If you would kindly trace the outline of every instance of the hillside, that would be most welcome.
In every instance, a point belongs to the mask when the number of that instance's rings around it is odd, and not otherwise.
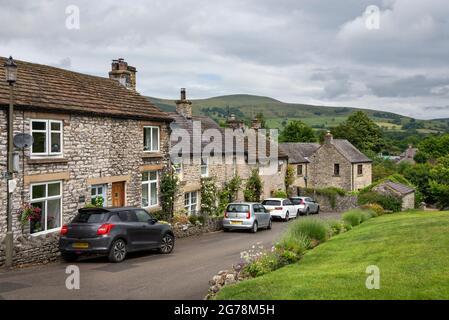
[[[307,105],[303,104],[285,103],[268,97],[240,94],[192,100],[194,114],[210,116],[219,123],[224,123],[228,113],[234,113],[236,117],[250,123],[251,119],[259,113],[263,113],[267,121],[268,128],[281,128],[290,120],[301,120],[316,129],[320,129],[329,128],[337,125],[343,121],[354,111],[361,110],[365,112],[380,126],[385,130],[394,131],[402,131],[403,125],[415,127],[419,132],[428,133],[448,130],[449,126],[449,121],[446,119],[430,120],[415,120],[409,117],[383,111],[344,107],[334,107]],[[164,111],[175,111],[175,106],[174,100],[161,99],[152,97],[146,97]]]

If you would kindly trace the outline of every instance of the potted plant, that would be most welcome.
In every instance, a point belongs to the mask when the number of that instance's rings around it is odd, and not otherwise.
[[[30,204],[27,203],[22,206],[20,214],[20,220],[22,227],[22,231],[24,230],[25,226],[29,224],[31,233],[42,231],[41,218],[42,209],[38,207],[34,207]]]

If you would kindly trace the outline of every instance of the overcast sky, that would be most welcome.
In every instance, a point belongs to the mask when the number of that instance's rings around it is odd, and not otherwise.
[[[202,98],[221,95],[241,93],[269,96],[283,101],[324,105],[360,107],[385,110],[421,118],[449,117],[449,0],[253,0],[205,0],[89,1],[0,0],[0,55],[38,63],[47,64],[94,75],[107,76],[112,58],[122,57],[138,69],[137,80],[138,91],[143,94],[163,98],[177,98],[181,87],[187,87],[189,98]],[[66,28],[66,7],[74,4],[80,9],[80,29]],[[366,7],[374,5],[380,9],[379,29],[367,28]]]

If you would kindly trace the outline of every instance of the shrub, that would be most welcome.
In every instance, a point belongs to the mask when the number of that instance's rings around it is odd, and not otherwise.
[[[261,196],[263,192],[263,185],[262,180],[259,174],[259,170],[257,168],[252,170],[251,175],[248,179],[245,186],[244,195],[245,201],[252,202],[259,202]]]
[[[351,230],[353,228],[352,225],[346,222],[343,222],[343,226],[344,230],[343,232],[345,232]]]
[[[380,205],[375,203],[369,203],[371,204],[366,204],[360,207],[365,210],[369,210],[373,211],[375,215],[373,216],[381,216],[384,214],[385,214],[384,208]]]
[[[290,227],[289,232],[294,236],[298,238],[302,235],[307,236],[310,240],[314,240],[320,242],[325,242],[328,238],[330,228],[326,222],[322,220],[318,219],[309,218],[305,218],[294,222]]]
[[[375,212],[371,210],[363,210],[361,213],[361,223],[362,223],[370,219],[375,216]]]
[[[332,234],[332,235],[336,235],[341,233],[345,231],[344,228],[344,224],[342,221],[336,220],[327,220],[327,224],[328,224],[331,230]]]
[[[351,210],[347,212],[345,212],[342,216],[343,221],[348,224],[352,226],[356,226],[360,224],[362,221],[362,210],[360,210],[354,209],[356,210]]]
[[[170,213],[167,213],[162,210],[158,210],[158,211],[151,212],[151,216],[155,218],[159,221],[169,221],[172,217]]]
[[[274,198],[286,198],[288,197],[287,192],[286,192],[282,190],[275,190],[277,191],[273,191],[272,194]]]
[[[173,219],[172,218],[173,223],[187,224],[191,221],[189,221],[189,216],[182,211],[174,214]]]
[[[244,267],[244,272],[246,272],[253,277],[261,276],[277,269],[283,266],[279,254],[276,252],[272,252],[262,255],[261,257]]]
[[[281,250],[289,251],[294,253],[300,257],[306,250],[310,248],[310,238],[303,234],[299,233],[299,234],[289,229],[282,237],[276,245],[276,249]]]
[[[400,212],[402,208],[402,200],[397,197],[390,195],[383,195],[373,191],[368,191],[370,192],[365,192],[360,194],[358,198],[358,205],[373,204],[377,204],[381,206],[386,210],[390,210],[394,212]]]

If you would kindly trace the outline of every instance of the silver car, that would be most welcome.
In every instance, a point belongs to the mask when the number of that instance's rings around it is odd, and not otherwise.
[[[308,215],[314,213],[314,214],[318,214],[320,210],[320,206],[319,205],[315,200],[309,197],[299,196],[294,196],[296,197],[291,197],[290,199],[297,208],[298,212],[302,215],[303,214]]]
[[[263,228],[272,229],[272,222],[270,213],[266,210],[264,206],[259,203],[240,202],[242,203],[232,203],[228,205],[225,211],[223,222],[223,229],[225,232],[234,229],[247,229],[256,234],[259,228]]]

